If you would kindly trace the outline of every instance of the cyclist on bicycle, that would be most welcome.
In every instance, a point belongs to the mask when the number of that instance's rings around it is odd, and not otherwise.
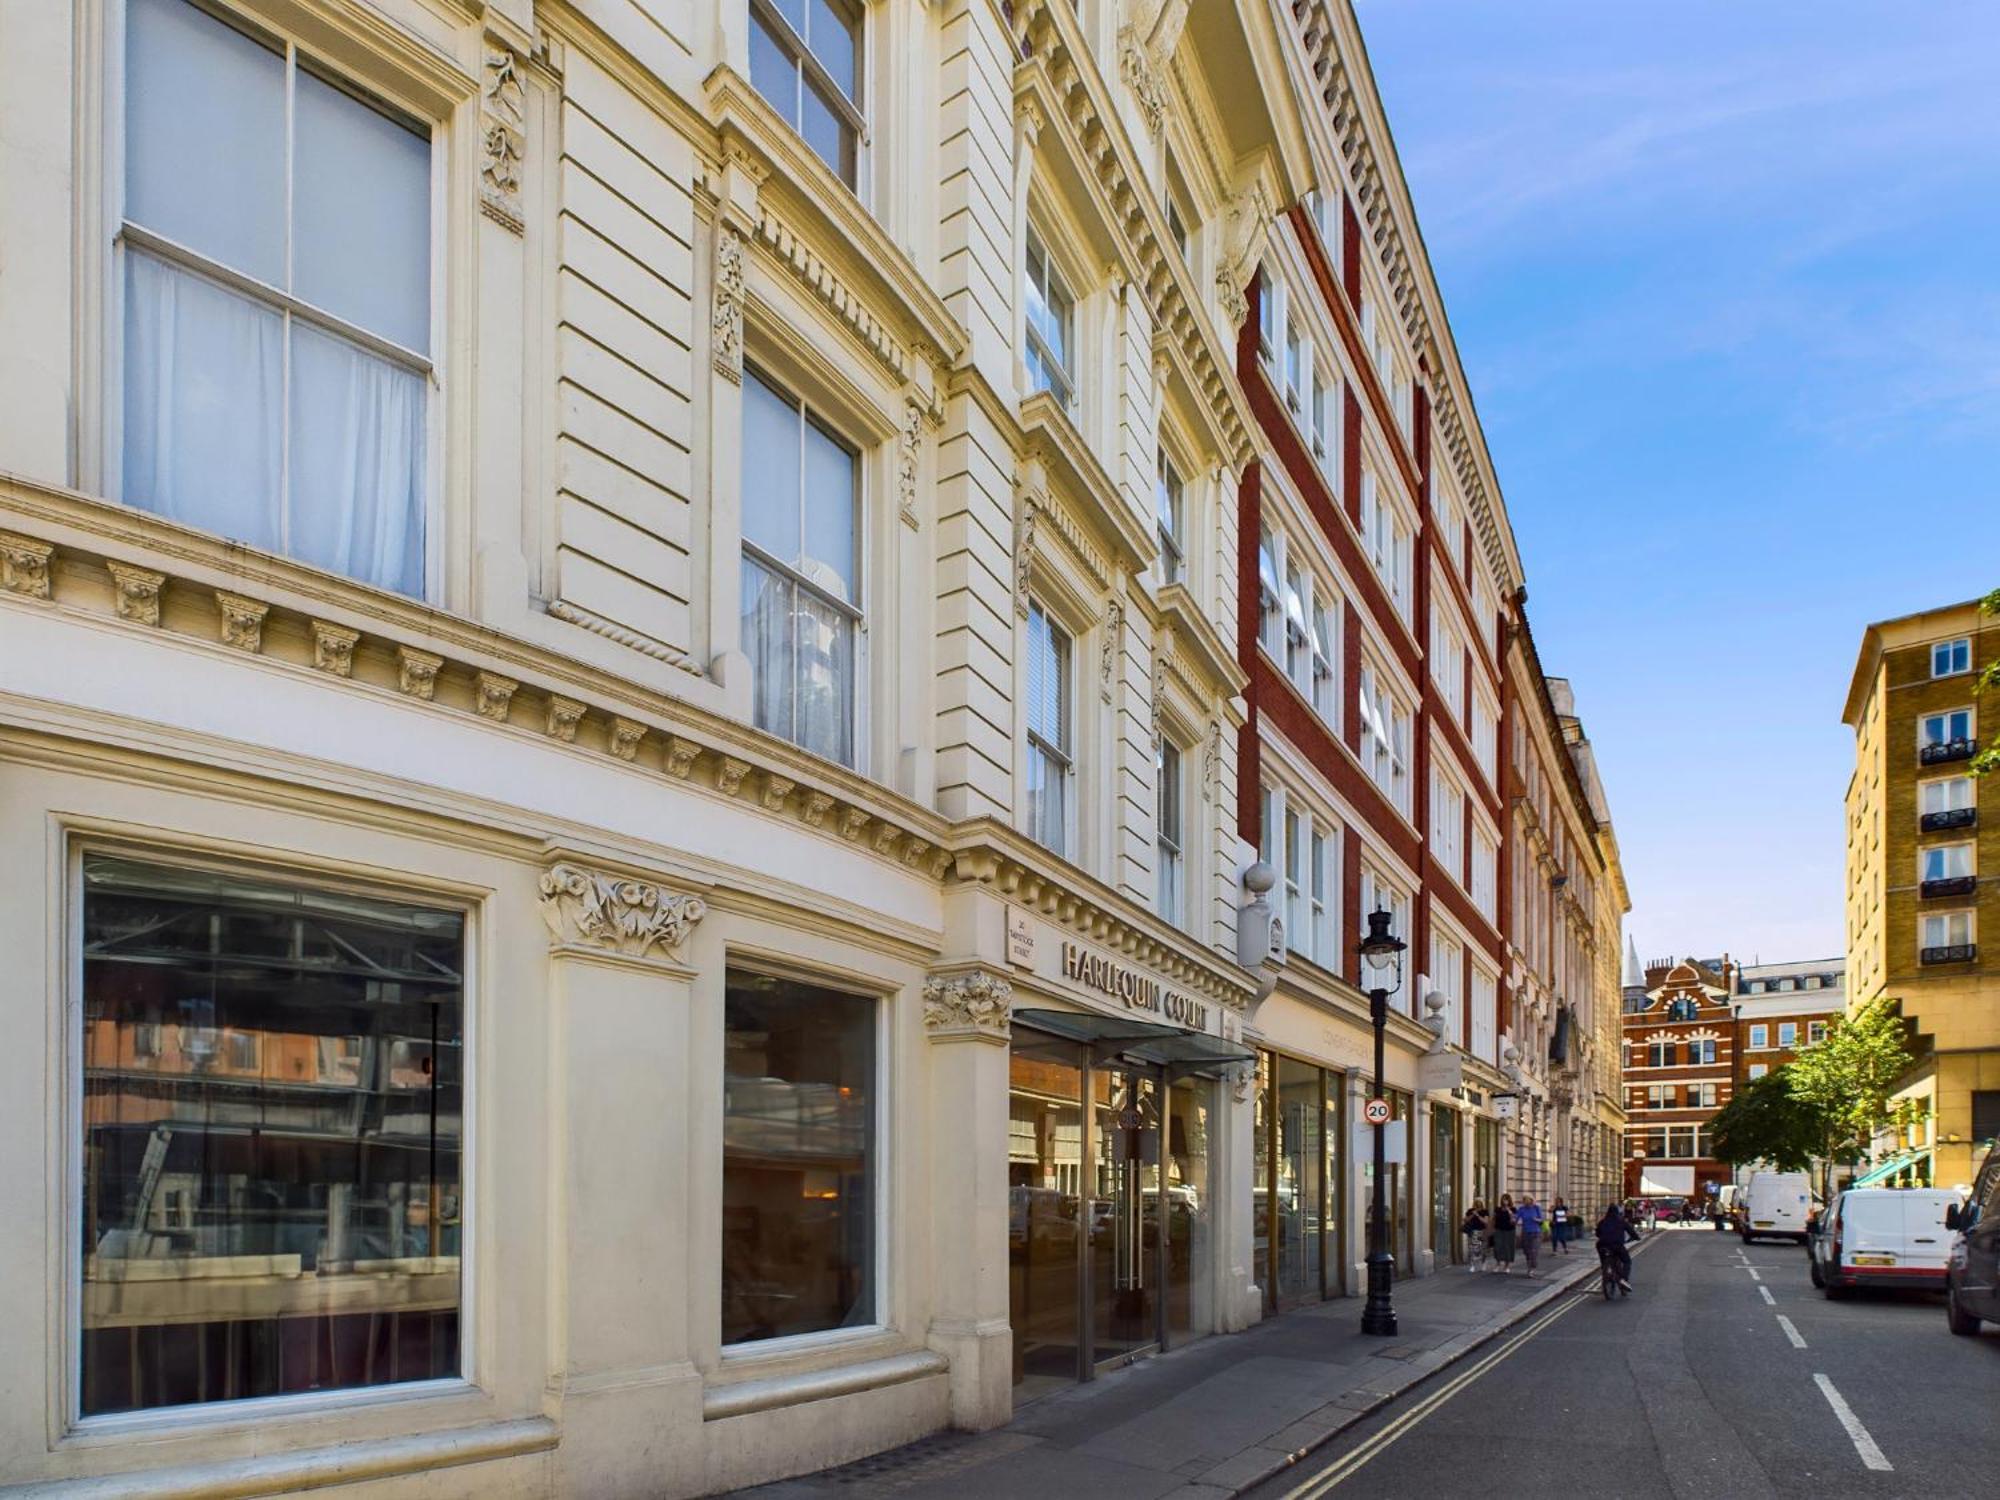
[[[1620,1286],[1630,1292],[1631,1256],[1626,1247],[1628,1241],[1640,1239],[1640,1234],[1625,1217],[1619,1206],[1616,1202],[1609,1204],[1596,1226],[1596,1246],[1601,1258],[1610,1258]]]

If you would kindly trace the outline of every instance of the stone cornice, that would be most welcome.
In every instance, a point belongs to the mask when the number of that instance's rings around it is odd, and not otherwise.
[[[722,64],[704,82],[709,104],[716,116],[711,135],[716,160],[732,157],[747,161],[759,179],[757,222],[749,227],[759,245],[803,287],[839,317],[879,361],[900,378],[918,380],[928,401],[933,398],[933,371],[921,367],[933,360],[947,370],[958,363],[969,343],[966,333],[911,261],[849,189],[836,178],[747,81]]]
[[[983,887],[1035,912],[1078,938],[1115,952],[1183,988],[1240,1013],[1255,1001],[1257,986],[1252,976],[1233,961],[1163,921],[1103,883],[1063,863],[1015,829],[984,816],[959,825],[950,842],[951,867],[946,884]]]
[[[1313,86],[1325,108],[1355,191],[1356,204],[1412,346],[1429,374],[1435,422],[1443,436],[1483,550],[1505,598],[1522,582],[1521,564],[1436,283],[1366,61],[1365,47],[1347,0],[1292,0],[1293,36]],[[1359,58],[1359,79],[1349,67],[1348,57]]]
[[[1126,571],[1137,571],[1149,565],[1159,545],[1153,528],[1142,524],[1104,468],[1051,394],[1041,391],[1021,402],[1021,420],[1028,457],[1039,460],[1047,477],[1055,481],[1062,499],[1078,513]]]
[[[1223,697],[1233,697],[1243,692],[1248,684],[1248,676],[1234,656],[1227,650],[1220,634],[1199,607],[1184,583],[1173,583],[1162,588],[1157,595],[1162,623],[1169,629],[1176,655],[1187,659],[1207,682],[1220,689]]]
[[[1078,168],[1093,173],[1096,190],[1110,210],[1110,229],[1129,265],[1129,276],[1144,291],[1156,328],[1166,330],[1190,384],[1216,415],[1226,446],[1222,459],[1239,471],[1257,455],[1256,422],[1234,377],[1234,363],[1207,314],[1204,303],[1169,239],[1164,212],[1140,165],[1141,160],[1070,6],[1050,0],[1017,0],[1011,7],[1011,34],[1017,59],[1016,95],[1031,91],[1046,99],[1045,108],[1078,144]]]

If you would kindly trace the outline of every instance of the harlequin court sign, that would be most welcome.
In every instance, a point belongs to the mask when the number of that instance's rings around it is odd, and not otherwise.
[[[1120,1001],[1128,1010],[1148,1013],[1166,1023],[1204,1032],[1209,1028],[1209,1005],[1168,987],[1157,977],[1126,965],[1105,954],[1096,953],[1075,942],[1065,940],[1061,946],[1061,971],[1064,978]]]

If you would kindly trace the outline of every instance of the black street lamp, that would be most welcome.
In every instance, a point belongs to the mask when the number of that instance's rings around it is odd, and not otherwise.
[[[1369,984],[1374,1038],[1373,1093],[1366,1110],[1373,1127],[1373,1199],[1369,1223],[1367,1267],[1367,1297],[1362,1320],[1363,1334],[1393,1336],[1398,1332],[1392,1297],[1393,1259],[1388,1242],[1385,1196],[1386,1186],[1386,1128],[1391,1110],[1384,1095],[1385,1041],[1389,995],[1400,987],[1404,942],[1390,931],[1391,914],[1379,909],[1368,916],[1368,933],[1357,946]]]

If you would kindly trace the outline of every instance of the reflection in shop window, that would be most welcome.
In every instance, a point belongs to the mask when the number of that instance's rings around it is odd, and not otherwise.
[[[722,1290],[722,1340],[726,1345],[875,1323],[874,1276],[874,1200],[875,1000],[796,981],[731,970],[726,985]]]
[[[439,1378],[458,1375],[464,916],[457,913],[218,873],[91,855],[83,866],[83,1264],[80,1410],[84,1415]]]

